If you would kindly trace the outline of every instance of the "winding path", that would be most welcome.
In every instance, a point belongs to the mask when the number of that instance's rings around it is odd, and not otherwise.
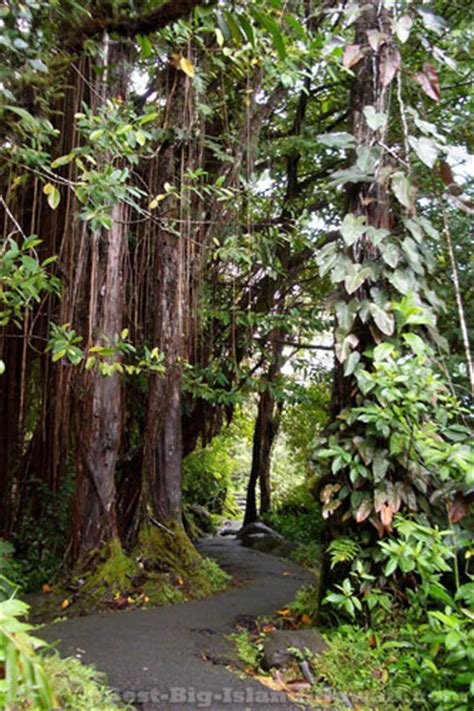
[[[57,623],[41,629],[41,636],[49,641],[61,640],[59,650],[63,655],[78,656],[86,663],[92,663],[107,675],[110,685],[137,708],[148,711],[159,709],[178,711],[206,708],[216,711],[252,711],[297,709],[284,694],[271,691],[252,679],[241,679],[224,667],[231,660],[233,645],[224,638],[234,630],[236,618],[271,614],[292,599],[299,588],[312,582],[308,571],[292,563],[242,547],[233,537],[217,537],[202,540],[197,546],[203,554],[213,558],[228,572],[242,583],[238,586],[209,598],[171,606],[117,613],[98,614]]]

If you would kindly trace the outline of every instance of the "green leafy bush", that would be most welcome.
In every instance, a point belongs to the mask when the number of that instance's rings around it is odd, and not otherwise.
[[[185,458],[183,466],[183,495],[186,503],[195,504],[206,507],[212,514],[236,513],[233,497],[234,490],[241,489],[247,480],[250,467],[250,456],[253,421],[253,417],[249,408],[238,409],[230,426],[225,429],[206,446],[197,449]]]
[[[470,432],[461,422],[464,412],[433,364],[433,350],[421,337],[409,330],[412,325],[431,325],[430,317],[408,297],[392,307],[398,315],[399,335],[391,342],[384,342],[364,353],[365,363],[360,362],[355,368],[354,373],[359,393],[355,405],[339,413],[335,426],[336,432],[327,438],[325,447],[318,450],[314,458],[329,467],[321,493],[324,517],[342,521],[358,530],[368,529],[381,536],[392,531],[393,518],[398,511],[412,512],[423,511],[433,520],[445,518],[446,506],[457,507],[456,519],[468,512],[458,502],[474,483],[473,452],[469,445]]]
[[[337,611],[338,615],[361,620],[385,636],[383,647],[387,653],[397,650],[397,656],[387,663],[390,672],[396,674],[421,691],[430,702],[428,708],[443,711],[451,710],[468,711],[474,702],[474,583],[471,575],[464,571],[466,582],[462,582],[459,567],[460,552],[455,528],[444,530],[427,525],[426,521],[396,516],[394,523],[396,537],[378,542],[376,551],[352,548],[343,542],[338,546],[336,540],[330,548],[333,567],[352,561],[349,575],[326,596],[323,602]],[[370,574],[370,561],[378,558],[383,568],[383,575],[375,576]],[[393,639],[386,639],[389,620],[397,617],[399,621]],[[472,552],[464,550],[464,557]]]
[[[70,525],[70,500],[73,484],[73,477],[67,477],[58,492],[51,492],[47,486],[41,480],[32,480],[31,484],[36,487],[36,496],[42,499],[43,513],[40,527],[35,517],[29,510],[23,511],[21,524],[14,536],[16,566],[18,573],[11,578],[27,592],[39,590],[43,583],[50,581],[59,568],[63,559]]]
[[[0,603],[0,664],[4,672],[0,681],[0,701],[3,708],[10,709],[16,708],[19,699],[26,698],[33,705],[39,708],[54,708],[57,704],[48,678],[44,670],[42,659],[36,652],[46,644],[31,634],[32,627],[20,619],[28,613],[28,605],[12,597]]]
[[[9,596],[12,591],[21,584],[21,567],[15,557],[15,550],[12,543],[0,538],[0,600],[4,599]]]
[[[297,487],[277,506],[276,510],[265,517],[266,522],[288,540],[303,544],[310,544],[319,543],[323,522],[322,522],[320,506],[314,498],[305,483]]]
[[[93,668],[83,665],[76,659],[62,659],[56,654],[41,654],[47,647],[46,643],[33,634],[34,628],[24,620],[28,616],[29,606],[13,596],[0,602],[0,706],[7,711],[16,711],[20,709],[50,709],[59,708],[70,711],[88,711],[101,708],[110,711],[123,707],[118,704],[111,691],[105,685],[100,676]]]

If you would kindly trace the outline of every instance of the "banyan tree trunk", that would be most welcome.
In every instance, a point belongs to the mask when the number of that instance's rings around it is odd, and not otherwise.
[[[186,287],[187,233],[182,210],[186,201],[181,180],[184,167],[189,165],[189,141],[173,138],[159,153],[151,165],[147,181],[152,195],[164,194],[166,182],[181,190],[180,201],[170,194],[162,203],[162,211],[158,210],[157,219],[147,226],[146,242],[153,244],[153,256],[147,284],[148,298],[148,311],[151,315],[151,341],[164,357],[165,373],[151,376],[149,384],[143,452],[141,495],[136,524],[136,529],[154,519],[168,523],[181,521],[181,475],[183,454],[182,433],[182,361],[186,354],[186,323],[189,293]],[[193,120],[189,115],[189,79],[170,65],[168,75],[169,84],[167,116],[169,125],[186,131],[186,125]]]
[[[115,471],[120,446],[124,416],[123,384],[119,372],[105,377],[96,370],[80,369],[75,386],[76,404],[75,432],[76,446],[76,474],[73,504],[73,553],[76,558],[85,552],[97,548],[118,536],[115,506]],[[128,207],[123,203],[117,203],[111,209],[112,228],[91,233],[83,229],[83,238],[88,242],[85,252],[88,262],[84,280],[79,282],[83,297],[87,295],[87,318],[88,340],[90,345],[105,345],[113,341],[122,331],[125,311],[124,280],[125,261],[128,250]],[[125,67],[128,53],[119,41],[107,45],[107,63],[112,73],[106,88],[107,96],[127,95],[128,76]]]
[[[364,117],[364,107],[375,107],[377,112],[386,113],[389,105],[390,89],[383,77],[384,67],[393,65],[395,74],[398,67],[400,55],[392,40],[392,33],[389,14],[384,4],[376,0],[360,1],[361,12],[356,24],[354,44],[366,47],[368,42],[368,32],[373,31],[383,32],[386,39],[377,52],[367,51],[365,55],[352,69],[355,76],[350,97],[350,127],[358,146],[371,146],[376,144],[378,139],[377,132],[370,128]],[[346,189],[346,213],[366,216],[367,224],[377,228],[390,228],[392,220],[386,186],[380,181],[360,183],[348,183]],[[331,407],[331,422],[335,419],[342,410],[352,404],[354,399],[354,383],[352,378],[343,376],[344,366],[336,360]],[[368,239],[359,239],[351,248],[354,261],[361,263],[367,260],[377,259],[377,251]],[[358,350],[361,354],[375,342],[368,326],[357,319],[352,329],[359,339]],[[379,174],[383,166],[381,157],[378,170]],[[344,298],[349,301],[350,297],[343,293]]]
[[[282,405],[277,399],[272,389],[276,380],[280,374],[283,363],[282,357],[283,341],[281,329],[275,329],[270,338],[271,346],[271,362],[264,383],[264,388],[259,397],[258,410],[253,437],[252,460],[251,470],[247,490],[247,495],[244,526],[258,519],[256,489],[258,482],[260,486],[260,515],[267,513],[271,510],[271,486],[270,477],[272,449],[278,432]]]

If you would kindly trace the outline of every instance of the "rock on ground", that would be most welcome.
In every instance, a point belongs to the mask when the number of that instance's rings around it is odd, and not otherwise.
[[[328,645],[318,631],[314,629],[303,629],[301,630],[278,630],[271,633],[267,636],[264,642],[264,650],[262,662],[262,667],[267,670],[273,667],[283,667],[295,659],[294,654],[288,649],[295,648],[304,653],[308,652],[312,655],[320,654],[328,649]]]
[[[295,544],[285,540],[282,536],[265,524],[261,522],[255,522],[246,526],[239,532],[238,537],[241,541],[242,545],[259,551],[281,557],[288,557],[295,548]]]

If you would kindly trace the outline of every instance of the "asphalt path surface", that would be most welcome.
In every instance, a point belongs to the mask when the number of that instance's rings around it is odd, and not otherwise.
[[[58,649],[63,656],[76,656],[86,663],[91,663],[107,675],[108,681],[124,701],[143,711],[159,709],[178,711],[207,708],[213,711],[250,711],[269,710],[280,711],[299,708],[280,692],[275,692],[253,679],[241,677],[225,668],[236,652],[225,636],[234,631],[238,619],[271,614],[293,599],[299,588],[312,582],[311,573],[293,563],[242,547],[234,536],[218,537],[202,539],[198,546],[201,553],[214,559],[237,580],[237,585],[227,591],[202,600],[154,608],[90,615],[48,625],[41,630],[41,637],[51,642],[59,640]]]

